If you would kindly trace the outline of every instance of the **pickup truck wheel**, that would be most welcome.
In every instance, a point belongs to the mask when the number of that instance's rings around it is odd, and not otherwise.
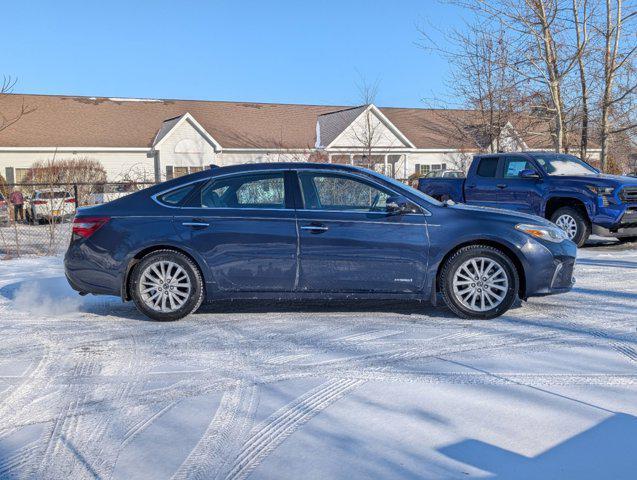
[[[180,319],[195,311],[202,303],[204,292],[202,277],[196,265],[186,256],[178,252],[167,250],[160,250],[151,253],[145,257],[135,266],[130,278],[130,289],[131,295],[138,309],[152,319],[160,321],[171,321]]]
[[[482,245],[470,245],[459,250],[446,260],[440,275],[440,284],[444,301],[449,308],[457,315],[464,318],[487,319],[496,317],[507,311],[516,299],[519,286],[519,280],[516,268],[508,256],[498,249],[490,246]]]
[[[550,220],[565,231],[570,239],[580,247],[584,245],[591,233],[591,227],[588,220],[579,209],[567,206],[560,208],[553,213]]]

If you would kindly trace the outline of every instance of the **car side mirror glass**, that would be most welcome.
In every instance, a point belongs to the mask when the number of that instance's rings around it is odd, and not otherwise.
[[[400,215],[410,213],[417,213],[418,209],[414,204],[408,201],[405,197],[399,196],[392,196],[387,198],[386,203],[386,212],[391,214]]]
[[[540,178],[540,176],[538,172],[534,169],[525,169],[519,172],[519,177],[524,178],[530,179],[535,178],[535,179]]]

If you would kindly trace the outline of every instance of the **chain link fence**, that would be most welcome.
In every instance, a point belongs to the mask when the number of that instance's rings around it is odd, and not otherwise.
[[[105,183],[28,183],[0,184],[0,260],[17,257],[60,254],[65,251],[70,241],[72,221],[79,207],[102,204],[117,199],[153,185],[153,182],[110,182]]]

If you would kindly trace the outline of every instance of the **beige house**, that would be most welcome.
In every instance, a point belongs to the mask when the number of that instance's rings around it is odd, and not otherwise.
[[[445,111],[409,108],[380,108],[372,104],[358,107],[227,102],[58,96],[12,94],[0,96],[0,111],[8,117],[26,104],[35,110],[0,133],[0,173],[9,183],[20,182],[34,161],[80,157],[98,160],[104,166],[109,181],[146,180],[162,180],[200,170],[213,164],[221,166],[244,163],[282,161],[317,161],[364,164],[403,180],[415,173],[424,173],[432,169],[457,168],[481,146],[471,111]],[[521,139],[509,124],[506,137],[501,144],[510,150],[551,148],[545,134]],[[466,132],[458,136],[458,121],[466,123]]]

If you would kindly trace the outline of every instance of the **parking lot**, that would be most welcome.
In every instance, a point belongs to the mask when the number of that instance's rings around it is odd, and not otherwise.
[[[23,258],[1,262],[0,276],[0,478],[130,478],[143,474],[150,478],[278,478],[283,470],[288,478],[613,478],[631,478],[635,472],[637,417],[637,244],[618,245],[598,238],[579,252],[575,289],[567,295],[532,299],[492,322],[455,319],[447,310],[414,303],[228,303],[206,306],[186,320],[172,323],[150,323],[131,306],[114,298],[79,297],[65,284],[60,257]]]

